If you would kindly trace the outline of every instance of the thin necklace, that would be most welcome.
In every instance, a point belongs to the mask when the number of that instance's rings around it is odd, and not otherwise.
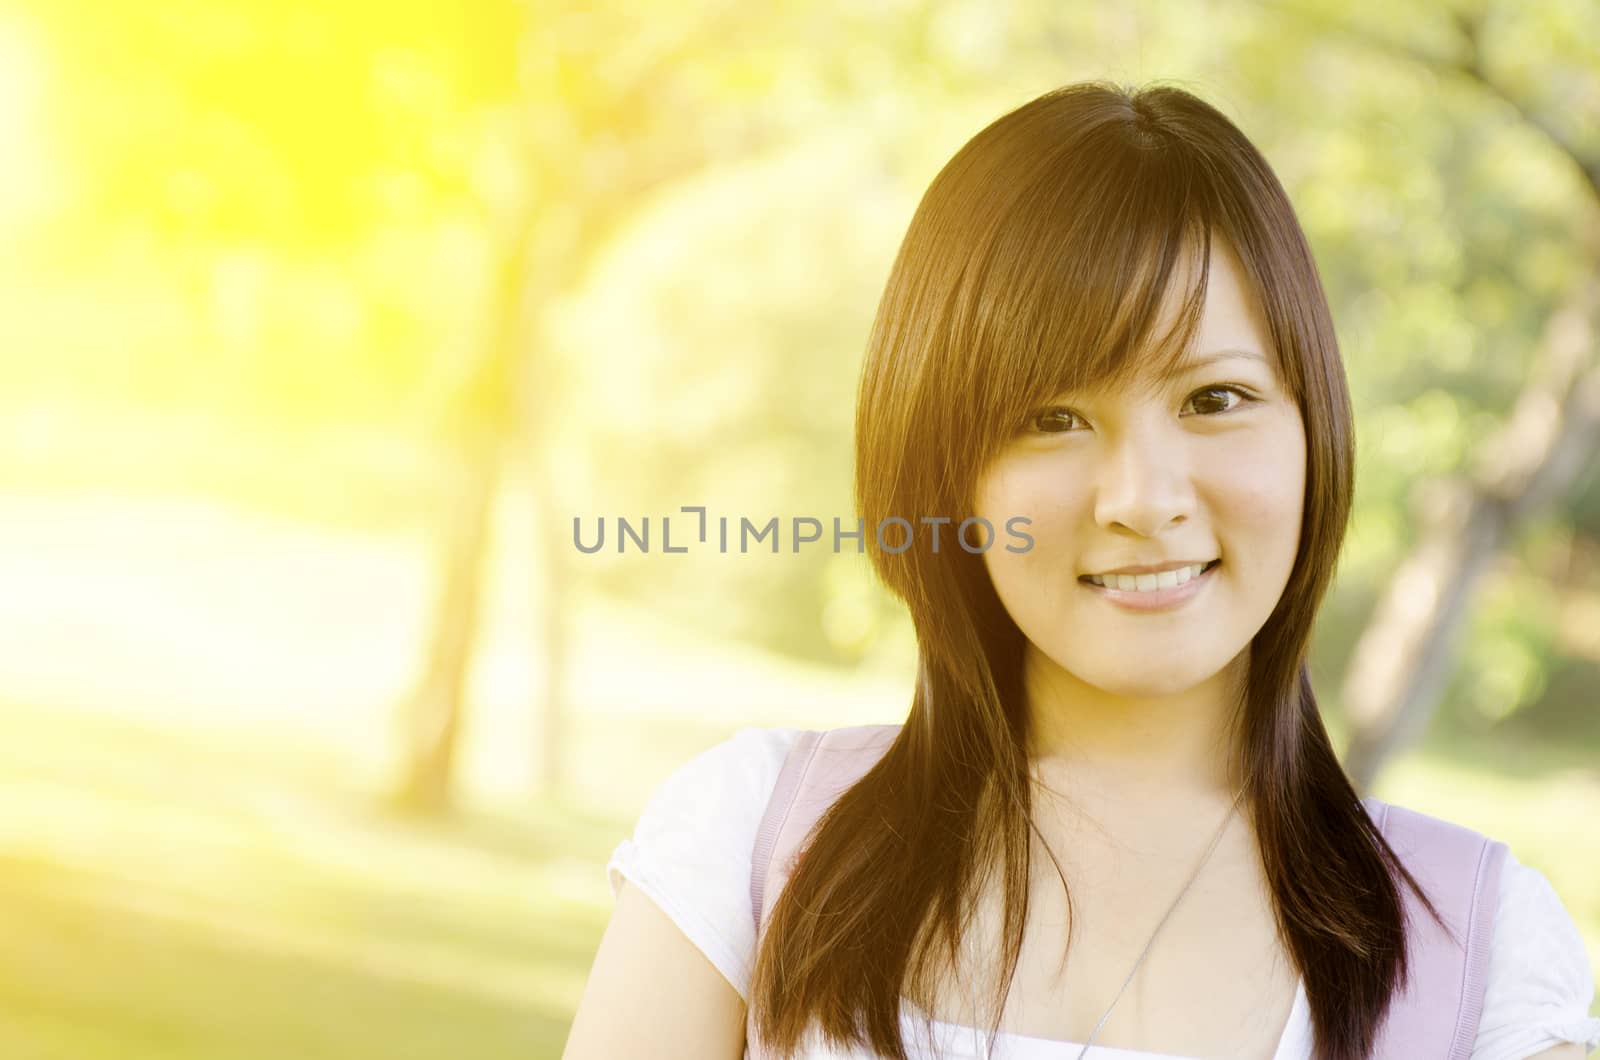
[[[1210,844],[1183,887],[1157,925],[1131,970],[1109,1005],[1089,1035],[1076,1059],[1081,1060],[1086,1055],[1099,1032],[1104,1025],[1115,1005],[1133,979],[1151,949],[1156,938],[1211,856],[1237,809],[1238,803],[1244,792],[1240,789]],[[984,1056],[992,1060],[992,1039],[984,1041]],[[977,1016],[977,994],[974,988],[973,997],[974,1024]],[[974,1026],[975,1041],[978,1032]]]

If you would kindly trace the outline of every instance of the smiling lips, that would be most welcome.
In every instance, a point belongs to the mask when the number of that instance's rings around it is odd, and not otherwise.
[[[1201,564],[1192,564],[1155,573],[1125,574],[1108,574],[1083,577],[1079,579],[1088,591],[1123,610],[1138,612],[1167,611],[1184,605],[1202,592],[1210,583],[1220,559]]]
[[[1208,562],[1196,561],[1186,564],[1169,565],[1162,569],[1122,568],[1121,572],[1109,572],[1101,574],[1083,576],[1080,580],[1090,584],[1125,592],[1153,592],[1178,587],[1201,575],[1216,565],[1220,560],[1213,560]]]

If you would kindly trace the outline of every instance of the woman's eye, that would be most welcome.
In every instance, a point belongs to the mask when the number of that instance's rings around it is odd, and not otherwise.
[[[1037,410],[1030,417],[1028,423],[1029,428],[1040,433],[1060,433],[1072,430],[1073,421],[1081,421],[1080,417],[1069,409],[1057,406]]]
[[[1211,415],[1232,411],[1256,399],[1242,387],[1231,385],[1217,385],[1203,388],[1190,395],[1189,403],[1196,403],[1196,410],[1204,414]],[[1232,395],[1239,400],[1230,404],[1225,397],[1218,397],[1218,395]]]

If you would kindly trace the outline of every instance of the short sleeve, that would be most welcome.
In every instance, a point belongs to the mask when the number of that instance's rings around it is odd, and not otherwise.
[[[1593,971],[1579,930],[1546,877],[1537,869],[1522,864],[1507,851],[1494,923],[1483,1006],[1470,1060],[1519,1060],[1566,1041],[1582,1043],[1586,1056],[1600,1041],[1600,1019],[1588,1014],[1594,994]]]
[[[645,893],[709,959],[745,999],[754,961],[755,933],[749,889],[753,847],[767,805],[788,752],[801,729],[751,727],[743,729],[680,766],[655,789],[636,824],[632,837],[619,842],[606,866],[607,880],[614,899],[624,878]]]

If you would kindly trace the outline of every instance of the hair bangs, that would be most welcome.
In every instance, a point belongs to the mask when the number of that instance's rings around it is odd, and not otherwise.
[[[977,325],[965,345],[970,352],[962,385],[973,407],[964,451],[989,457],[1013,435],[1029,412],[1058,395],[1087,393],[1124,386],[1148,388],[1171,376],[1188,353],[1203,315],[1212,233],[1212,217],[1187,180],[1173,178],[1189,166],[1162,164],[1161,157],[1145,150],[1127,160],[1075,163],[1082,179],[1066,179],[1052,172],[1051,201],[1042,204],[1033,196],[1019,196],[991,246],[983,284],[974,294],[982,308],[971,316]],[[1165,311],[1175,284],[1186,284],[1168,321]],[[1085,154],[1108,150],[1101,144],[1082,144]]]

